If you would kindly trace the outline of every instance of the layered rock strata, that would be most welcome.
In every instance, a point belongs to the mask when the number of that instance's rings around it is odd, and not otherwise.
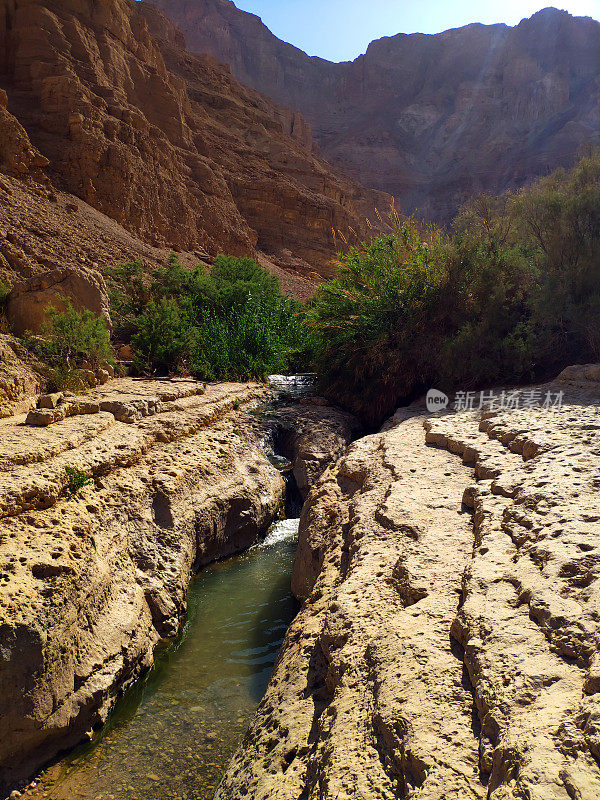
[[[265,390],[257,385],[224,384],[207,388],[193,381],[114,381],[87,396],[88,411],[39,429],[22,425],[24,416],[0,420],[0,785],[7,790],[62,749],[76,744],[93,727],[103,722],[119,691],[151,664],[154,644],[177,631],[191,574],[202,565],[248,547],[264,532],[282,505],[284,486],[280,474],[271,466],[261,450],[258,436],[239,419],[245,405],[263,396]],[[118,421],[123,408],[137,410],[136,418]]]
[[[582,145],[599,143],[600,23],[588,17],[576,17],[549,7],[516,26],[475,24],[433,35],[394,33],[375,41],[354,61],[335,64],[311,55],[275,37],[257,16],[239,10],[231,0],[154,0],[185,34],[190,50],[209,54],[229,65],[240,81],[299,111],[308,119],[324,157],[367,185],[384,190],[399,198],[404,211],[443,221],[451,220],[462,203],[476,192],[497,193],[520,186],[558,166],[570,167]]]
[[[40,170],[60,188],[78,197],[151,245],[240,255],[264,250],[278,262],[293,264],[306,274],[328,274],[336,249],[334,231],[340,229],[346,237],[367,230],[361,214],[381,196],[363,189],[314,154],[310,128],[301,117],[238,83],[228,69],[209,58],[187,54],[183,37],[157,9],[128,0],[101,0],[93,4],[77,0],[5,0],[0,18],[0,87],[0,127],[7,126],[9,146],[0,148],[0,160],[11,175]]]
[[[326,399],[321,397],[310,397],[293,406],[278,409],[275,416],[275,422],[277,433],[277,449],[289,458],[297,487],[303,500],[328,466],[338,460],[362,429],[357,418],[350,414],[330,405]]]
[[[77,269],[63,268],[44,273],[16,283],[12,286],[6,305],[6,316],[10,330],[17,336],[24,336],[27,332],[40,333],[48,323],[47,308],[52,307],[61,312],[65,310],[65,299],[71,302],[77,312],[90,310],[95,316],[104,318],[110,330],[111,325],[109,300],[106,285],[100,272],[79,265]]]
[[[34,370],[31,355],[18,339],[11,336],[0,334],[0,419],[29,410],[35,403],[35,397],[41,389],[42,380]]]
[[[600,367],[569,370],[537,396],[524,392],[520,411],[451,413],[428,420],[419,408],[397,412],[380,433],[357,441],[312,489],[303,512],[292,586],[304,606],[289,630],[276,669],[256,719],[217,792],[217,800],[324,798],[471,797],[559,799],[594,797],[600,788],[598,761],[599,558],[597,554]],[[564,394],[562,407],[549,410],[534,406],[547,391]]]

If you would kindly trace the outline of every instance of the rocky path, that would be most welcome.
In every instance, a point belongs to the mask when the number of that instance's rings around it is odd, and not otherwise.
[[[565,393],[562,409],[530,408],[502,413],[456,412],[429,420],[418,410],[398,413],[379,434],[357,441],[310,493],[303,515],[293,585],[305,605],[290,629],[272,681],[254,723],[221,785],[217,799],[340,800],[355,798],[471,798],[558,800],[595,798],[600,788],[599,645],[598,467],[600,452],[600,368],[582,368],[565,372],[551,389]]]

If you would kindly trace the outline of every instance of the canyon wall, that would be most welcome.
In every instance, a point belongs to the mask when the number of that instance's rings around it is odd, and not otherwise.
[[[2,0],[0,19],[0,123],[11,123],[10,153],[0,153],[6,173],[24,178],[35,167],[38,180],[74,195],[149,245],[209,254],[266,252],[274,261],[315,279],[330,272],[330,262],[336,251],[334,230],[365,232],[365,214],[390,199],[362,189],[356,182],[341,175],[315,154],[309,126],[299,113],[287,110],[238,83],[229,70],[209,58],[189,55],[181,35],[156,9],[127,0],[26,0]]]
[[[562,407],[528,407],[526,390],[513,411],[467,411],[427,417],[424,404],[399,410],[378,434],[359,439],[313,488],[303,509],[292,586],[304,605],[289,629],[264,700],[216,795],[217,800],[311,800],[488,798],[492,800],[593,798],[600,789],[600,706],[598,485],[600,366],[568,368],[553,385],[534,388],[541,398],[562,396]]]
[[[189,379],[160,380],[114,379],[80,397],[67,393],[41,396],[22,347],[12,338],[0,336],[0,413],[29,411],[28,415],[0,418],[0,739],[0,792],[13,789],[59,752],[75,745],[104,722],[119,693],[152,664],[155,643],[176,633],[186,607],[188,585],[198,568],[252,546],[283,511],[286,495],[285,482],[262,445],[281,424],[285,427],[287,452],[307,491],[350,440],[358,421],[317,398],[285,409],[281,418],[247,413],[272,393],[260,384],[205,384]],[[82,487],[73,487],[72,469],[89,478]],[[20,404],[12,402],[18,389]]]
[[[120,690],[152,663],[154,644],[177,631],[192,574],[202,565],[251,546],[275,518],[283,501],[285,483],[261,450],[258,433],[240,422],[243,407],[266,394],[259,385],[224,384],[208,388],[192,380],[144,382],[122,379],[52,410],[53,397],[37,415],[38,427],[24,426],[19,417],[0,420],[0,791],[9,789],[60,751],[79,743],[91,729],[104,721]],[[67,468],[80,470],[94,479],[79,492],[70,491]],[[68,406],[72,415],[66,419],[57,413]],[[44,425],[58,414],[55,424]]]
[[[311,56],[275,37],[256,16],[238,10],[230,0],[155,0],[183,31],[191,50],[208,53],[230,65],[237,78],[289,106],[300,110],[310,123],[324,156],[366,185],[384,190],[399,198],[404,210],[445,222],[452,218],[461,204],[476,191],[498,192],[517,187],[557,166],[571,166],[581,145],[600,142],[600,23],[588,18],[576,18],[555,9],[545,9],[515,27],[472,25],[435,35],[396,35],[377,40],[354,62],[335,64]]]

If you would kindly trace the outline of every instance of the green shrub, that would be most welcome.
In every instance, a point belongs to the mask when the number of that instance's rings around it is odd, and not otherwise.
[[[142,313],[151,299],[149,281],[141,260],[136,260],[114,268],[107,268],[105,272],[109,295],[111,315],[114,335],[122,339],[128,339],[136,329],[134,321],[135,317]]]
[[[165,373],[190,372],[201,379],[216,380],[259,378],[271,372],[282,371],[308,365],[312,356],[312,334],[302,321],[304,310],[301,304],[281,294],[278,279],[250,258],[217,257],[209,274],[200,266],[190,272],[182,267],[177,256],[172,254],[165,268],[154,271],[146,288],[149,300],[144,305],[141,291],[136,291],[130,303],[119,306],[119,313],[136,329],[131,341],[136,355],[135,362],[139,371]]]
[[[444,390],[490,388],[495,384],[552,377],[566,365],[600,359],[600,153],[585,156],[570,173],[560,170],[517,193],[497,198],[482,196],[473,199],[457,218],[453,235],[447,235],[431,227],[422,232],[413,221],[392,220],[394,232],[341,255],[337,278],[319,287],[310,317],[319,342],[317,361],[324,392],[359,415],[374,428],[398,405],[433,385]]]
[[[401,221],[395,218],[395,234],[377,238],[341,257],[336,279],[319,287],[309,322],[319,339],[318,363],[322,388],[333,399],[360,414],[367,424],[375,425],[404,398],[408,398],[420,390],[435,372],[440,352],[440,338],[450,309],[445,304],[447,273],[446,239],[440,231],[430,230],[428,239],[424,238],[413,221]]]
[[[4,282],[0,281],[0,309],[4,305],[11,291],[12,287]]]
[[[105,361],[113,362],[113,354],[110,342],[110,336],[104,318],[95,316],[90,310],[76,311],[68,298],[63,297],[59,299],[66,310],[62,311],[50,306],[46,311],[48,318],[38,337],[28,337],[28,343],[41,360],[53,367],[59,369],[73,370],[85,362],[93,367],[97,367]]]
[[[90,383],[86,379],[85,372],[77,367],[65,365],[58,365],[54,367],[47,365],[42,365],[40,371],[46,382],[46,390],[49,392],[60,392],[67,391],[75,393],[79,393],[87,391],[90,387]]]
[[[283,372],[289,369],[295,358],[297,347],[306,333],[301,321],[297,303],[284,297],[272,303],[261,297],[249,296],[243,305],[235,305],[226,312],[215,310],[203,311],[196,319],[196,345],[193,363],[193,373],[207,380],[260,378],[270,373]]]
[[[67,489],[70,496],[75,496],[83,488],[91,483],[93,479],[85,472],[76,468],[66,467],[65,471],[67,479]]]
[[[131,340],[135,353],[135,363],[138,369],[151,371],[156,370],[164,372],[178,372],[189,363],[194,332],[176,301],[171,299],[162,298],[156,302],[151,301],[144,310],[135,320],[137,332]]]

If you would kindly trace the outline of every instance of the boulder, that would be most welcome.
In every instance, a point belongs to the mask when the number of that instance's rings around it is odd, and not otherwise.
[[[59,392],[40,396],[37,405],[39,409],[56,409],[63,397],[64,397],[63,393]]]
[[[27,330],[38,334],[47,320],[46,310],[52,306],[60,310],[65,308],[60,297],[68,297],[77,311],[88,309],[98,316],[103,316],[110,328],[109,301],[106,286],[102,276],[98,271],[88,268],[74,268],[66,267],[35,276],[15,284],[8,299],[6,313],[11,330],[18,336],[22,336]]]

